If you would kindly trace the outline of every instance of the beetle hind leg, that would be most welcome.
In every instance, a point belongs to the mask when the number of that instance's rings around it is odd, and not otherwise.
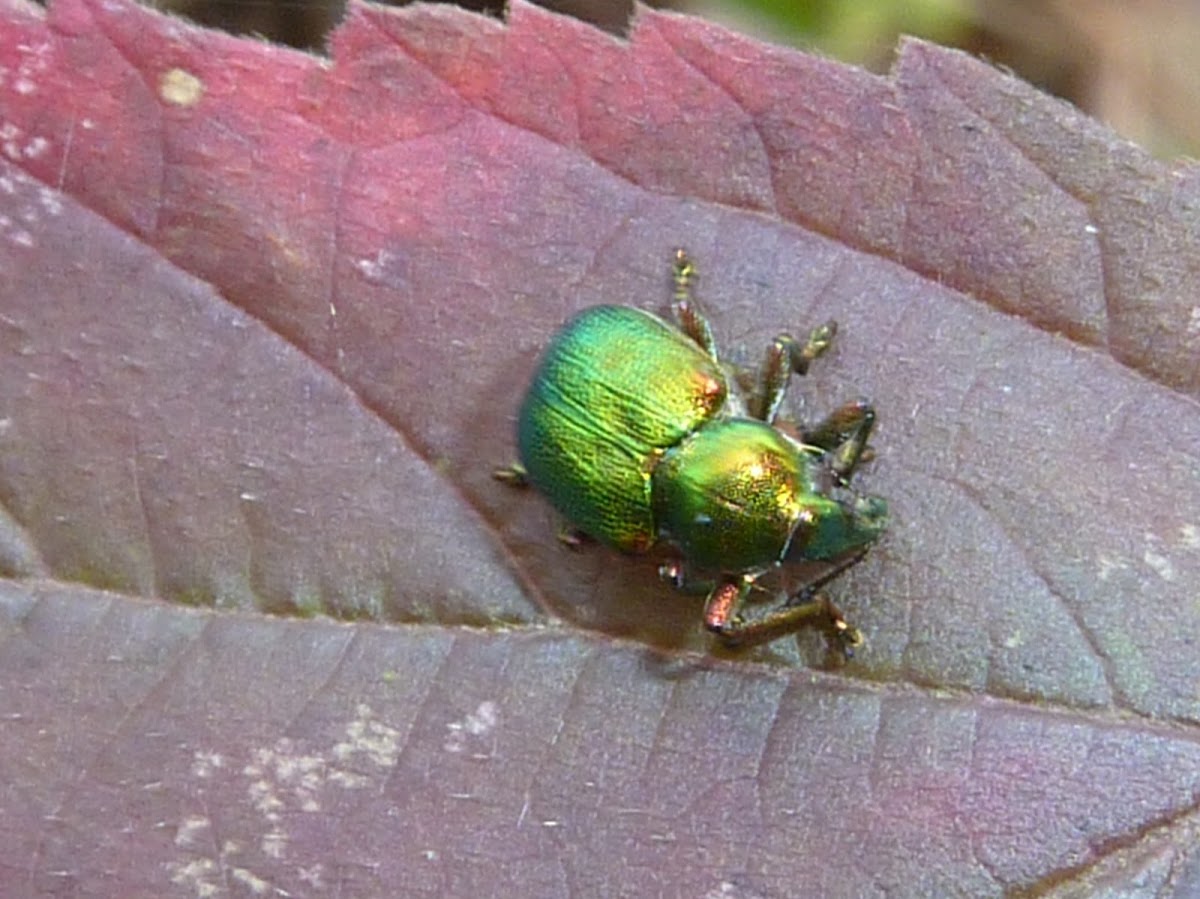
[[[492,474],[494,479],[510,486],[520,488],[526,487],[529,484],[527,470],[519,463],[513,463],[509,465],[499,468],[493,470]]]
[[[593,538],[585,532],[567,523],[563,523],[559,528],[556,534],[556,537],[560,544],[571,550],[577,550],[594,541]]]

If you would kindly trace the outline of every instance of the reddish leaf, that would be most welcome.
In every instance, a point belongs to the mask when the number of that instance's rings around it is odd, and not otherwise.
[[[1200,331],[1195,168],[1167,169],[1055,101],[960,54],[909,42],[888,80],[752,42],[687,18],[642,11],[629,44],[515,1],[506,25],[444,7],[355,8],[333,39],[333,63],[200,30],[116,0],[60,0],[47,12],[10,0],[0,16],[0,558],[8,582],[0,595],[1,879],[7,895],[397,894],[491,895],[918,895],[1130,891],[1186,896],[1200,889],[1193,810],[1200,792],[1200,613],[1192,586],[1200,581]],[[793,394],[794,412],[814,414],[860,392],[875,399],[882,421],[866,486],[890,499],[896,522],[885,543],[835,591],[871,642],[849,667],[822,674],[823,644],[815,633],[728,660],[712,657],[693,598],[668,596],[647,563],[557,546],[547,505],[489,478],[512,454],[512,417],[539,348],[569,312],[605,299],[663,308],[673,247],[687,245],[702,265],[701,292],[729,358],[753,364],[770,335],[836,316],[840,345]],[[350,625],[254,612],[372,619]]]

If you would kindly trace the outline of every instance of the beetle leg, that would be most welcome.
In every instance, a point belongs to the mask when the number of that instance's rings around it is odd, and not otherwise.
[[[748,594],[752,581],[745,578],[726,578],[716,585],[707,597],[704,616],[705,627],[720,638],[728,646],[734,646],[743,641],[737,639],[744,634],[747,624],[737,614],[739,608]]]
[[[837,330],[836,322],[830,321],[813,329],[803,345],[787,334],[779,334],[768,349],[760,378],[760,386],[755,401],[754,417],[769,423],[774,422],[793,372],[802,375],[806,374],[810,364],[830,347]]]
[[[681,560],[671,560],[660,565],[658,569],[658,573],[660,580],[671,585],[676,589],[682,591],[685,587],[687,581]]]
[[[740,584],[735,581],[724,581],[710,595],[706,606],[705,625],[730,649],[769,641],[810,625],[824,625],[833,636],[842,655],[846,658],[852,657],[854,648],[862,644],[862,637],[857,628],[847,622],[841,612],[823,591],[803,592],[804,601],[785,604],[753,618],[742,618],[737,612],[749,590],[749,584]]]
[[[711,579],[697,579],[689,576],[682,559],[672,559],[659,566],[658,571],[659,579],[681,592],[693,594],[708,593],[713,589]]]
[[[695,265],[683,249],[677,249],[675,255],[673,270],[674,291],[673,296],[673,310],[681,330],[695,342],[716,362],[717,356],[715,342],[709,322],[700,310],[694,298],[692,290],[692,281],[696,272]]]
[[[511,487],[518,488],[524,488],[529,486],[527,471],[520,463],[512,463],[511,465],[495,469],[492,473],[495,479]],[[565,523],[557,531],[557,539],[566,547],[574,550],[591,541],[590,535]]]
[[[558,530],[556,535],[559,542],[569,549],[576,550],[592,541],[591,536],[584,532],[568,524],[564,523]]]
[[[514,463],[510,465],[500,468],[494,469],[492,474],[495,479],[510,486],[519,488],[528,486],[528,482],[527,473],[524,467],[518,463]]]
[[[782,604],[752,618],[741,617],[739,611],[752,586],[753,578],[726,578],[715,587],[708,597],[705,612],[705,627],[717,635],[725,646],[732,648],[771,640],[813,623],[824,624],[833,636],[844,658],[852,657],[854,648],[862,644],[863,639],[859,630],[846,621],[842,613],[820,587],[860,561],[867,553],[862,549],[836,561],[830,568],[806,583],[796,595]]]
[[[803,431],[803,442],[824,449],[832,455],[830,468],[843,484],[849,481],[859,463],[869,457],[867,445],[875,420],[875,414],[872,404],[860,399],[846,403],[812,428]]]

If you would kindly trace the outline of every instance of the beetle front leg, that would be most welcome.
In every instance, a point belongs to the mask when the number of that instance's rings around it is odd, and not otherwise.
[[[803,601],[786,603],[753,618],[743,618],[739,611],[751,587],[751,581],[744,578],[724,580],[709,594],[705,611],[705,627],[717,636],[726,647],[733,648],[769,641],[812,624],[825,624],[834,637],[844,658],[852,658],[854,648],[862,644],[861,632],[846,621],[843,615],[826,594],[813,588],[807,588],[799,594]]]
[[[826,449],[832,456],[830,468],[843,484],[848,482],[859,463],[868,457],[868,441],[875,422],[875,412],[871,404],[861,399],[846,403],[812,428],[805,430],[802,435],[804,443]]]
[[[675,255],[673,270],[674,291],[672,304],[675,316],[682,331],[701,347],[700,348],[716,362],[717,358],[716,347],[710,324],[697,305],[692,292],[692,281],[696,272],[695,265],[683,249],[677,249]]]
[[[832,320],[812,330],[803,345],[787,334],[779,334],[768,349],[760,380],[760,387],[755,400],[755,407],[752,411],[753,416],[768,423],[773,423],[783,399],[792,373],[804,375],[813,361],[829,349],[838,329],[836,323]]]

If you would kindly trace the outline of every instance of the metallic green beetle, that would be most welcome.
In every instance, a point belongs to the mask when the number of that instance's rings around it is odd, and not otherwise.
[[[833,321],[814,329],[803,346],[781,334],[769,349],[757,394],[746,403],[718,358],[710,328],[691,295],[695,267],[681,249],[674,263],[676,328],[646,311],[610,304],[585,309],[560,330],[544,354],[520,410],[517,431],[520,464],[495,472],[504,482],[534,485],[577,531],[622,552],[643,553],[662,542],[675,557],[659,571],[678,588],[700,583],[709,588],[704,625],[729,646],[773,639],[814,620],[828,623],[846,654],[862,639],[819,587],[862,559],[887,526],[887,502],[852,490],[848,482],[865,453],[875,417],[871,404],[850,401],[796,440],[773,426],[792,371],[803,375],[812,361],[829,347],[837,328]],[[742,604],[763,574],[800,561],[827,563],[792,596],[753,617],[742,613]]]

